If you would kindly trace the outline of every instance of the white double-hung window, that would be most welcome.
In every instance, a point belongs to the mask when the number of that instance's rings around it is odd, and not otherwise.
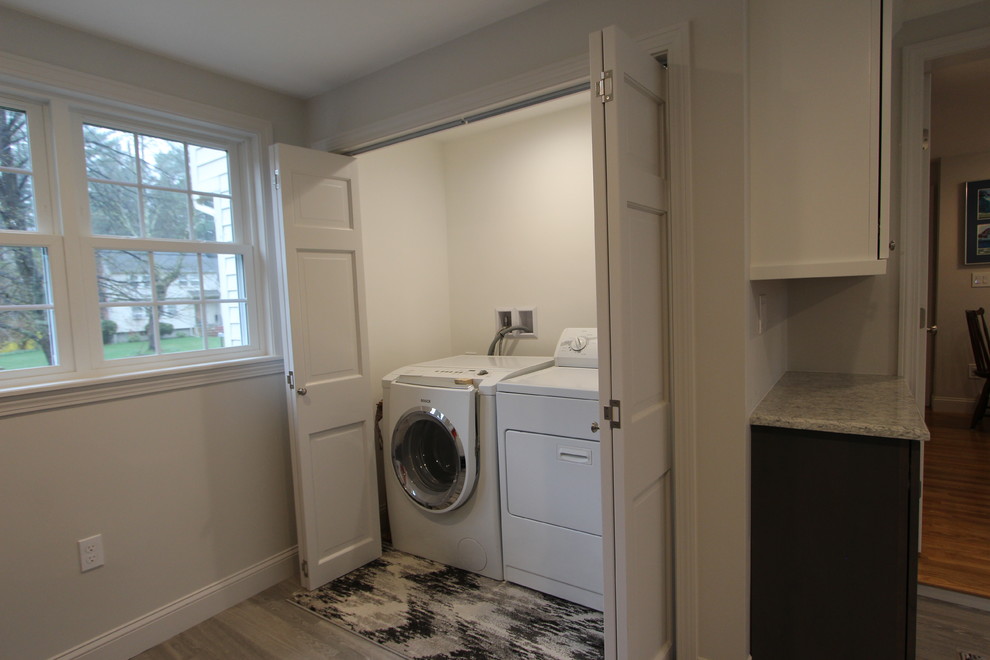
[[[62,311],[67,312],[62,242],[57,234],[53,188],[48,166],[50,158],[44,106],[0,96],[0,237],[0,377],[16,371],[58,367],[64,364],[68,338],[62,336],[55,314],[55,291],[59,291]],[[53,282],[53,273],[59,282]]]
[[[224,362],[265,354],[261,293],[255,191],[258,167],[247,139],[203,124],[108,110],[57,97],[24,99],[0,95],[0,389],[26,384],[68,381]]]

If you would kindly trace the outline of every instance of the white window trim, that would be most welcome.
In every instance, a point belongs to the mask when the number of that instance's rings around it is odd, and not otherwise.
[[[52,382],[53,371],[48,371],[39,381],[26,378],[18,382],[0,385],[0,417],[80,404],[280,373],[283,369],[283,360],[279,353],[279,325],[271,320],[278,318],[279,304],[273,293],[277,291],[276,274],[268,269],[277,241],[271,230],[271,190],[266,178],[269,167],[269,147],[273,142],[270,122],[162,93],[10,54],[0,52],[0,80],[7,94],[30,101],[47,100],[50,96],[66,100],[49,108],[53,115],[74,112],[145,117],[152,122],[159,118],[169,125],[181,124],[207,132],[231,137],[241,142],[239,157],[254,165],[241,192],[254,220],[249,224],[259,263],[255,264],[256,320],[254,328],[262,354],[250,357],[184,366],[170,365],[145,371],[93,374]],[[55,121],[46,126],[46,140],[65,142],[68,136],[57,133],[66,122]],[[28,244],[41,244],[36,235],[27,239]]]
[[[15,415],[50,410],[65,407],[144,395],[283,373],[283,359],[278,356],[265,356],[227,362],[203,364],[96,378],[6,388],[0,392],[0,418]]]

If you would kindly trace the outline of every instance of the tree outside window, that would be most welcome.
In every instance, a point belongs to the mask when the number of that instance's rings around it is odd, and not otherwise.
[[[83,125],[92,234],[132,239],[157,239],[188,242],[231,242],[233,238],[228,154],[223,150],[91,124]],[[244,302],[242,262],[238,255],[202,252],[181,252],[124,249],[97,251],[96,259],[103,328],[113,328],[112,334],[104,329],[105,359],[247,344],[246,327],[241,324]],[[122,350],[113,344],[145,342],[145,347]],[[145,320],[143,326],[136,326],[137,319]],[[235,333],[224,332],[225,326]]]
[[[27,352],[33,356],[26,361],[12,360],[2,368],[17,368],[55,364],[57,359],[53,346],[54,328],[50,276],[47,248],[40,246],[4,244],[0,236],[0,354]],[[15,232],[36,232],[38,227],[28,113],[19,109],[0,107],[0,230]]]
[[[224,149],[93,123],[81,122],[89,216],[88,230],[96,246],[92,253],[98,296],[100,332],[105,360],[249,345],[243,248],[217,249],[218,244],[233,244],[235,237],[229,153]],[[49,247],[56,238],[49,230],[39,232],[37,181],[32,154],[30,112],[0,105],[0,371],[58,365]],[[48,217],[46,228],[55,223]]]

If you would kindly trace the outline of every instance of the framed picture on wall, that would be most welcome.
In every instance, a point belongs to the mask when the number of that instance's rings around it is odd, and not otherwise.
[[[965,185],[965,265],[990,263],[990,179],[968,182]]]

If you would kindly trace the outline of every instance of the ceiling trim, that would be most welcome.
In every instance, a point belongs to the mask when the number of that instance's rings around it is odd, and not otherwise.
[[[126,83],[13,54],[0,52],[0,81],[31,90],[72,96],[105,106],[125,107],[129,109],[139,108],[146,113],[208,124],[213,128],[237,129],[246,133],[260,136],[265,145],[271,142],[272,129],[270,122],[244,114],[140,87]]]

